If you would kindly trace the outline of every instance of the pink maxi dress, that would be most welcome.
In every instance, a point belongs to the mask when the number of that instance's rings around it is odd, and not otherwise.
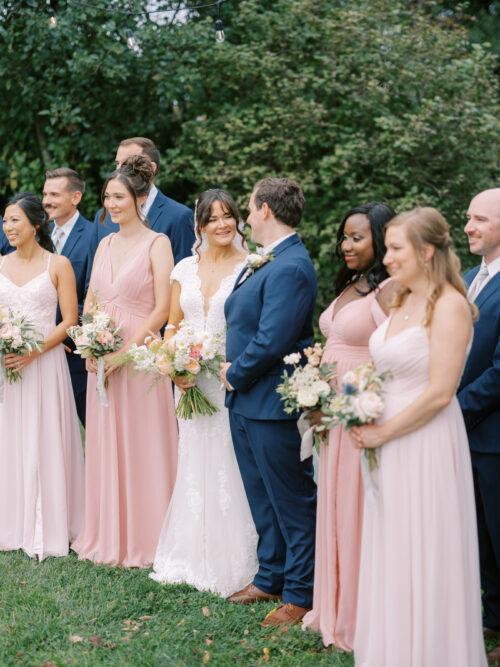
[[[365,500],[359,586],[358,610],[354,651],[356,667],[487,667],[482,628],[478,546],[475,503],[469,446],[461,409],[456,397],[423,426],[384,444],[378,451],[379,463],[373,474],[379,492],[375,500]],[[422,394],[429,382],[430,348],[427,331],[417,325],[403,330],[387,339],[388,319],[371,337],[370,348],[377,370],[388,375],[384,384],[385,406],[384,421],[401,412]]]
[[[96,389],[96,374],[89,374],[87,391],[86,434],[86,505],[84,526],[72,548],[81,558],[100,563],[130,567],[147,567],[153,563],[162,524],[172,493],[176,476],[178,436],[171,382],[153,383],[150,376],[142,376],[127,368],[123,368],[109,375],[107,390],[109,407],[102,407]],[[92,288],[98,302],[121,328],[124,342],[131,338],[154,308],[153,278],[149,256],[151,247],[159,234],[149,234],[113,281],[109,246],[113,239],[113,233],[103,240],[104,247],[93,269]]]
[[[363,491],[360,467],[360,452],[353,447],[349,433],[341,427],[330,430],[328,445],[321,445],[319,465],[316,545],[313,608],[304,618],[304,627],[320,632],[325,646],[333,644],[343,650],[352,651],[355,631],[363,505]],[[323,361],[337,364],[337,376],[340,381],[346,372],[369,360],[368,340],[373,332],[386,316],[376,300],[377,289],[365,296],[347,303],[333,316],[336,300],[320,315],[319,326],[326,339]]]

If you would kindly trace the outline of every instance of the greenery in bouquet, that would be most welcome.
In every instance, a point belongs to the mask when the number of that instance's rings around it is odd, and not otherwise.
[[[21,377],[21,372],[4,367],[3,356],[7,354],[12,353],[23,356],[29,354],[35,350],[41,352],[43,348],[44,341],[42,336],[37,333],[33,324],[23,315],[9,308],[0,307],[0,355],[2,358],[2,370],[10,384],[18,381]]]

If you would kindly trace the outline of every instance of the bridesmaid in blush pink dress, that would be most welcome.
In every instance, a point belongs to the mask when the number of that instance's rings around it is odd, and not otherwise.
[[[358,452],[352,446],[349,433],[341,426],[330,431],[328,444],[321,446],[319,466],[315,569],[313,609],[304,617],[304,626],[321,633],[325,646],[333,644],[339,648],[348,651],[352,650],[355,630],[357,590],[362,521],[363,493]],[[337,245],[345,264],[340,271],[335,285],[338,296],[320,317],[320,328],[326,339],[323,361],[336,364],[339,381],[346,372],[369,360],[368,342],[371,334],[386,317],[383,307],[392,293],[392,284],[385,285],[388,276],[382,263],[385,250],[383,238],[385,224],[394,216],[394,211],[384,204],[371,203],[354,208],[348,212],[338,230]]]
[[[358,447],[377,448],[378,466],[372,473],[378,494],[365,499],[355,650],[356,667],[486,667],[481,611],[478,546],[474,494],[469,446],[461,410],[455,394],[471,342],[473,306],[468,303],[456,256],[451,249],[451,238],[445,220],[434,208],[420,208],[400,215],[388,225],[386,264],[391,275],[403,286],[390,317],[371,335],[370,348],[377,370],[388,374],[384,385],[385,413],[379,424],[352,429],[352,438]]]
[[[88,360],[87,367],[90,372],[87,395],[86,478],[86,507],[84,527],[72,548],[81,558],[100,563],[130,567],[146,567],[152,564],[162,524],[174,486],[177,461],[177,428],[171,383],[167,382],[152,385],[151,378],[139,375],[126,368],[119,368],[109,359],[107,364],[109,408],[100,404],[96,389],[95,360]],[[85,307],[89,307],[94,298],[122,329],[124,348],[131,343],[142,344],[150,331],[158,331],[167,319],[169,303],[169,277],[173,264],[170,242],[164,235],[155,233],[143,225],[138,208],[146,198],[152,173],[151,163],[143,157],[133,157],[126,160],[108,180],[105,186],[104,204],[114,222],[120,223],[120,231],[104,238],[97,251]]]

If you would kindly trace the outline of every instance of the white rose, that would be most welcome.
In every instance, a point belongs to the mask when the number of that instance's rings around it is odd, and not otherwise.
[[[342,381],[343,384],[349,384],[347,385],[357,386],[357,378],[356,374],[352,371],[349,371],[344,374]]]
[[[330,393],[331,389],[329,384],[326,381],[322,380],[318,380],[313,383],[311,389],[320,396],[326,396]]]
[[[288,355],[283,358],[284,363],[287,364],[291,365],[295,365],[299,363],[301,359],[301,354],[297,352],[298,353],[293,353]]]
[[[360,420],[367,422],[378,418],[383,414],[384,408],[384,403],[382,399],[377,393],[366,391],[359,394],[354,400],[355,411]]]
[[[311,387],[304,387],[298,390],[297,399],[298,403],[302,406],[308,408],[314,407],[319,401],[319,397],[317,393],[313,391]]]

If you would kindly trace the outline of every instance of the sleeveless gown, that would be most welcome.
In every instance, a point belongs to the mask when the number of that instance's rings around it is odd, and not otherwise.
[[[69,545],[81,528],[84,509],[84,460],[79,425],[65,353],[62,345],[58,345],[40,356],[23,369],[21,379],[12,384],[5,380],[3,401],[0,405],[0,550],[13,550],[22,549],[30,556],[38,556],[40,560],[49,556],[64,556],[68,554]],[[51,255],[49,253],[47,269],[20,287],[0,272],[0,305],[9,307],[26,316],[44,338],[55,328],[58,297],[49,272]]]
[[[156,581],[168,583],[187,583],[197,588],[228,596],[247,585],[252,580],[258,568],[256,552],[257,536],[233,448],[227,410],[224,406],[224,395],[218,378],[202,376],[199,380],[199,386],[220,410],[211,417],[199,416],[191,420],[179,420],[179,457],[177,478],[172,499],[162,530],[151,577]],[[243,265],[239,264],[231,275],[223,279],[217,292],[211,297],[206,314],[198,271],[198,259],[190,256],[177,264],[170,277],[181,285],[180,303],[186,321],[201,329],[223,334],[225,330],[224,304]]]
[[[329,431],[328,445],[321,445],[318,484],[318,502],[316,532],[316,545],[313,608],[304,618],[304,627],[320,632],[325,646],[333,644],[343,650],[351,651],[354,639],[362,521],[363,495],[359,450],[354,449],[349,433],[342,426]],[[337,376],[340,381],[346,372],[369,360],[368,342],[371,334],[386,317],[375,298],[379,290],[374,290],[364,297],[352,301],[344,305],[332,318],[337,299],[320,315],[319,326],[326,339],[323,361],[337,364]]]
[[[86,507],[84,528],[71,548],[82,558],[99,563],[129,567],[146,567],[152,564],[161,527],[175,481],[178,436],[170,381],[153,383],[151,377],[140,375],[128,368],[121,368],[109,376],[107,389],[109,408],[100,404],[96,388],[96,374],[89,374],[87,391],[86,434]],[[115,234],[103,238],[104,247],[94,266],[92,278],[92,289],[100,306],[120,325],[124,344],[131,338],[154,308],[153,277],[150,262],[150,248],[159,235],[151,232],[137,247],[134,254],[113,280],[109,247]]]
[[[374,472],[379,493],[374,503],[365,503],[355,651],[356,667],[486,667],[482,628],[477,533],[473,485],[468,441],[459,402],[455,398],[426,425],[385,444],[379,450],[379,468]],[[385,420],[399,413],[423,392],[429,380],[429,344],[426,330],[421,327],[409,327],[385,341],[388,319],[371,337],[370,350],[378,371],[391,373],[385,384]]]

